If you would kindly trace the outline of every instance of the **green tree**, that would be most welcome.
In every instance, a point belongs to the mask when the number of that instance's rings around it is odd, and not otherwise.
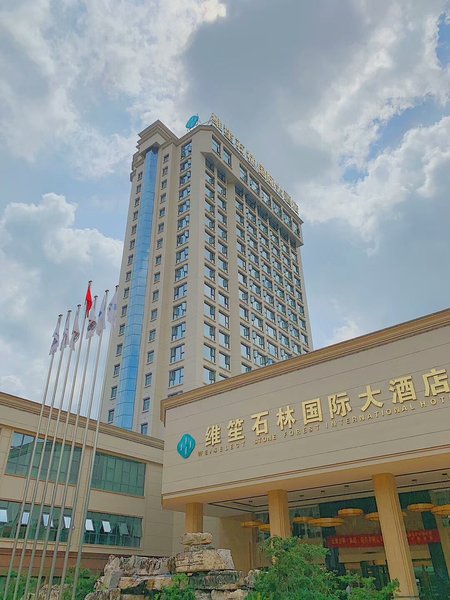
[[[80,571],[76,589],[75,600],[85,600],[86,595],[94,591],[94,588],[97,577],[94,572],[88,569],[80,569]],[[68,586],[63,595],[63,600],[71,600],[74,580],[75,570],[72,568],[67,571],[67,576],[64,584]]]
[[[271,559],[272,565],[258,576],[255,583],[255,591],[249,595],[248,600],[386,600],[390,599],[399,585],[395,582],[391,583],[380,591],[375,588],[373,579],[362,578],[356,575],[342,577],[333,572],[326,569],[324,565],[324,560],[328,550],[322,547],[303,543],[299,538],[290,538],[284,539],[273,537],[262,545],[262,549]],[[351,589],[349,593],[345,590],[350,583]]]
[[[160,593],[156,595],[155,600],[197,600],[193,589],[189,587],[189,578],[183,574],[174,575],[171,585],[163,589]]]

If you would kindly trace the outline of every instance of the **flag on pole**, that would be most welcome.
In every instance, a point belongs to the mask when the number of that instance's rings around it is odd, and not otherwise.
[[[80,306],[78,306],[74,321],[72,333],[69,345],[70,349],[74,351],[75,349],[75,345],[78,340],[80,336],[79,319]]]
[[[69,310],[67,314],[64,327],[63,334],[60,346],[60,351],[61,351],[69,345],[69,335],[70,319],[70,315],[71,311]]]
[[[118,317],[117,302],[118,290],[118,286],[116,286],[116,290],[111,300],[108,305],[107,314],[107,319],[110,324],[112,329],[115,329],[117,323]]]
[[[86,294],[85,300],[86,312],[86,317],[89,317],[90,311],[92,307],[93,301],[92,302],[91,286],[91,282],[88,283],[88,288]]]
[[[63,315],[59,315],[58,318],[52,337],[51,347],[50,348],[49,355],[53,355],[55,354],[59,344],[59,333],[62,316]]]
[[[97,296],[94,297],[93,305],[86,332],[86,339],[90,338],[93,336],[96,329],[97,321],[96,323],[95,312],[96,308]]]
[[[106,306],[107,292],[105,292],[104,297],[102,301],[98,315],[96,329],[96,333],[100,336],[106,326]]]

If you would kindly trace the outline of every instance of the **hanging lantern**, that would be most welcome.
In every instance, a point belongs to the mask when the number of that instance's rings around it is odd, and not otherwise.
[[[344,518],[349,517],[360,517],[364,515],[364,511],[362,509],[358,508],[343,508],[338,511],[338,517]]]
[[[245,521],[241,523],[241,527],[246,528],[256,528],[263,524],[262,521],[256,520],[248,520],[250,521]]]
[[[323,527],[336,527],[340,526],[344,524],[344,519],[339,518],[335,517],[322,517],[324,518],[319,518],[313,519],[310,521],[310,525],[314,526]]]
[[[407,510],[411,512],[418,512],[418,513],[431,511],[434,507],[434,504],[430,503],[414,503],[407,506]]]
[[[431,509],[432,514],[437,515],[443,517],[449,516],[450,514],[450,504],[445,504],[443,505],[438,505]]]
[[[270,534],[270,524],[260,524],[262,525],[258,525],[258,529],[263,532],[269,532]]]
[[[379,513],[377,512],[373,512],[365,515],[365,519],[372,522],[379,521]]]
[[[297,516],[298,517],[294,517],[292,520],[293,523],[304,524],[310,523],[313,519],[312,517],[304,516]]]

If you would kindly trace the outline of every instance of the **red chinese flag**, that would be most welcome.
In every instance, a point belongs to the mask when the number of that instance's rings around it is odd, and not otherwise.
[[[86,294],[85,302],[86,308],[86,317],[89,317],[89,314],[92,307],[93,302],[91,292],[91,285],[89,282],[88,288]]]

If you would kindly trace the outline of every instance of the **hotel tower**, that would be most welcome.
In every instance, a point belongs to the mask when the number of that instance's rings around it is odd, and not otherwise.
[[[131,192],[118,293],[118,326],[110,341],[105,377],[101,419],[117,426],[156,437],[163,437],[159,413],[162,399],[308,352],[312,346],[300,250],[302,245],[301,221],[296,204],[237,138],[216,116],[212,116],[207,124],[196,126],[180,139],[158,120],[140,133],[131,171]]]

